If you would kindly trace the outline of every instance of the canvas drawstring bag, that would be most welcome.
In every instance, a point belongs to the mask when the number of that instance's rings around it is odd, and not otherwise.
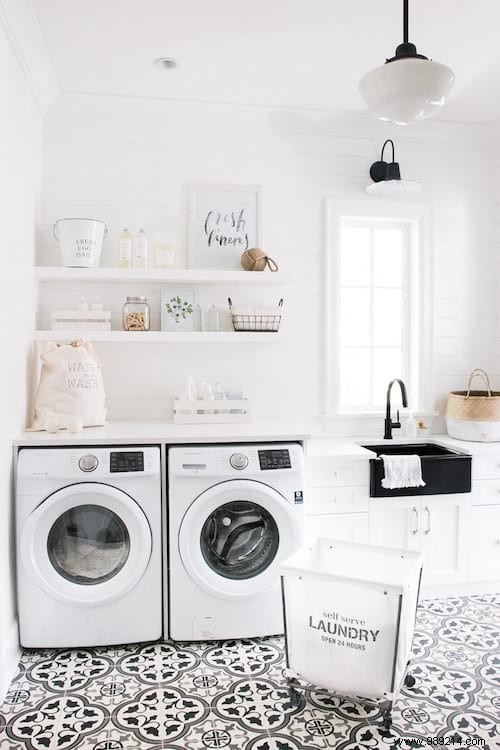
[[[34,418],[31,430],[45,430],[77,424],[84,426],[100,426],[105,424],[106,417],[104,385],[102,375],[102,365],[98,358],[93,346],[90,342],[81,340],[66,344],[49,343],[40,355],[41,363],[40,379],[34,403]]]

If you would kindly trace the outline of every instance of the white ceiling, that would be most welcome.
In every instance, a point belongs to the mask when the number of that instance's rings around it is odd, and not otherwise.
[[[63,91],[72,91],[308,108],[355,112],[365,110],[357,88],[360,76],[392,55],[401,38],[403,0],[215,0],[32,0]],[[450,66],[456,74],[455,88],[440,119],[491,124],[500,119],[500,46],[497,39],[500,26],[500,2],[496,0],[414,0],[410,5],[410,37],[420,52]],[[162,71],[153,66],[152,60],[163,55],[176,58],[180,66],[174,71]]]

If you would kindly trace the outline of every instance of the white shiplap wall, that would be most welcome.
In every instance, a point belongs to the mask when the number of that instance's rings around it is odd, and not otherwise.
[[[264,191],[263,246],[293,278],[292,286],[282,290],[286,300],[286,318],[281,339],[273,345],[123,345],[98,345],[104,368],[110,418],[164,418],[170,416],[171,402],[186,373],[246,389],[255,399],[255,415],[317,417],[323,412],[323,323],[325,230],[324,198],[352,198],[362,194],[371,162],[377,159],[384,139],[393,136],[403,176],[420,180],[427,188],[418,198],[432,206],[434,274],[434,374],[436,407],[442,410],[447,389],[462,386],[467,372],[474,366],[486,367],[495,377],[500,373],[497,352],[497,246],[498,172],[495,134],[491,128],[427,122],[401,130],[368,118],[328,113],[101,96],[65,94],[54,103],[45,123],[42,218],[38,233],[38,263],[50,264],[59,260],[52,234],[52,222],[64,216],[86,216],[103,219],[110,225],[102,263],[110,265],[116,262],[118,234],[123,225],[135,230],[142,225],[151,237],[158,231],[175,238],[179,249],[177,265],[185,266],[188,185],[194,181],[261,185]],[[46,326],[48,309],[72,303],[85,290],[76,285],[44,287],[39,325]],[[158,288],[145,286],[128,290],[121,285],[93,290],[118,316],[125,293],[147,293],[157,310],[159,305]],[[239,301],[247,300],[236,289],[203,289],[198,301],[223,305],[228,292]],[[282,291],[268,288],[257,295],[259,299],[272,304]]]

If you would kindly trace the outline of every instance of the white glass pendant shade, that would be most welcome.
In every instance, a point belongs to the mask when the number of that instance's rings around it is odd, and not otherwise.
[[[379,196],[399,196],[397,195],[416,193],[422,189],[422,185],[418,182],[407,180],[401,180],[393,179],[391,180],[385,180],[371,184],[366,187],[366,192],[372,195]]]
[[[454,73],[445,65],[429,60],[416,57],[408,57],[394,60],[369,71],[360,81],[359,90],[370,112],[379,119],[399,124],[406,124],[431,117],[444,105],[454,82]]]

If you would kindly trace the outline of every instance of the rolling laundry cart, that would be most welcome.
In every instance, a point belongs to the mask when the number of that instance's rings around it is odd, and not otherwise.
[[[344,696],[364,696],[358,700],[379,704],[383,711],[383,728],[388,731],[391,727],[393,702],[403,683],[411,688],[416,681],[407,671],[410,659],[422,569],[422,555],[418,552],[319,538],[312,547],[303,548],[287,559],[281,566],[281,577],[285,626],[286,676],[292,702],[298,702],[299,679]]]

